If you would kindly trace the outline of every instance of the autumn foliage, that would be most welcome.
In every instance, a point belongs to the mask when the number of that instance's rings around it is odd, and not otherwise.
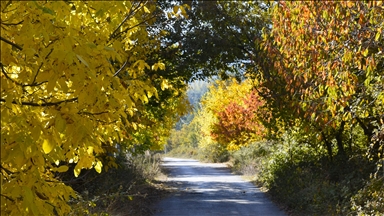
[[[57,178],[57,174],[71,170],[75,177],[81,176],[81,169],[94,169],[98,172],[115,165],[111,156],[116,149],[116,144],[120,144],[123,149],[132,149],[135,145],[147,149],[162,149],[161,143],[177,118],[186,108],[182,87],[174,89],[171,82],[155,73],[165,69],[165,64],[158,60],[150,65],[145,61],[159,49],[159,35],[149,33],[146,27],[154,23],[159,13],[154,2],[122,1],[115,2],[93,1],[43,1],[1,1],[1,131],[1,215],[67,215],[70,209],[67,203],[70,198],[76,196],[72,188]],[[166,118],[160,119],[159,114],[167,114]],[[168,94],[159,94],[166,90]],[[151,102],[152,106],[145,106]]]
[[[235,146],[241,146],[250,142],[255,141],[262,139],[264,133],[264,128],[259,119],[266,117],[264,112],[262,112],[261,107],[263,104],[257,94],[255,90],[253,90],[241,100],[235,100],[226,106],[222,108],[224,111],[218,111],[217,115],[218,117],[218,122],[213,125],[211,135],[215,140],[224,145],[229,145],[229,148],[235,148]]]

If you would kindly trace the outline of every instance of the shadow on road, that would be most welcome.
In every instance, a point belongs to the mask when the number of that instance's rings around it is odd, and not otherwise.
[[[262,192],[251,183],[243,180],[240,176],[232,174],[224,164],[199,163],[197,160],[170,158],[165,158],[162,166],[169,171],[167,183],[178,189],[176,193],[155,205],[155,209],[156,215],[160,216],[165,215],[169,216],[176,215],[268,215],[285,215],[284,212],[280,211]]]

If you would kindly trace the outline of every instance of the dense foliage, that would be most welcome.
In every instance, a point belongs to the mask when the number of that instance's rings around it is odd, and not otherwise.
[[[251,1],[180,1],[162,1],[33,1],[27,2],[1,1],[1,147],[1,213],[8,215],[67,214],[70,210],[68,203],[75,195],[72,179],[85,176],[83,169],[93,169],[98,173],[116,165],[114,158],[118,151],[135,155],[151,150],[162,149],[165,144],[167,149],[209,161],[219,162],[231,159],[235,168],[242,172],[257,176],[257,181],[289,208],[305,214],[384,214],[383,200],[384,128],[384,7],[383,1],[283,1],[273,2]],[[210,86],[196,84],[196,94],[186,93],[188,81],[213,78]],[[194,111],[180,120],[176,128],[172,130],[177,121],[190,110]],[[189,107],[188,97],[194,105]]]
[[[185,85],[176,84],[181,82],[176,75],[172,77],[164,77],[157,73],[167,68],[160,58],[153,62],[154,54],[160,50],[160,35],[149,31],[146,27],[154,24],[157,17],[165,15],[157,7],[155,2],[141,1],[96,2],[92,1],[51,1],[43,2],[33,1],[27,2],[1,1],[1,179],[1,214],[10,215],[39,215],[66,214],[70,211],[67,201],[76,195],[69,184],[64,184],[58,174],[71,171],[75,177],[81,176],[81,170],[93,168],[98,172],[115,165],[112,155],[117,150],[132,150],[161,149],[164,141],[178,116],[182,115],[186,109]],[[180,16],[177,9],[168,16]]]
[[[212,87],[205,97],[200,110],[192,121],[197,121],[200,125],[199,157],[220,161],[230,154],[235,168],[245,173],[252,173],[257,176],[258,182],[267,188],[272,195],[292,210],[306,214],[369,214],[378,215],[384,213],[382,186],[383,182],[384,138],[384,57],[383,52],[384,40],[384,7],[381,1],[355,2],[348,1],[332,2],[301,1],[250,4],[235,1],[230,3],[242,7],[247,5],[248,10],[236,11],[237,10],[224,11],[227,5],[222,2],[209,4],[211,8],[226,14],[224,20],[236,14],[252,17],[254,11],[258,11],[258,19],[265,21],[252,27],[245,22],[241,24],[232,19],[228,27],[239,31],[223,31],[215,38],[227,37],[229,41],[240,34],[245,37],[244,29],[263,27],[262,34],[254,34],[252,42],[244,40],[239,44],[233,41],[232,48],[239,47],[243,43],[253,55],[252,61],[247,61],[246,56],[232,51],[233,56],[247,63],[243,70],[237,71],[247,75],[244,79],[253,85],[249,88],[256,98],[240,96],[231,97],[239,88],[232,82],[224,89]],[[205,19],[209,25],[216,26],[216,19],[209,19],[203,15],[196,15]],[[222,50],[222,64],[233,63],[233,59],[225,59],[226,51]],[[212,66],[222,68],[219,63]],[[236,148],[227,147],[235,144]]]

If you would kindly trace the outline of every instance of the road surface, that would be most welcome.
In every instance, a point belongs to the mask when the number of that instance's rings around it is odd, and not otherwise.
[[[279,210],[260,190],[251,183],[243,180],[240,176],[232,174],[228,168],[223,164],[201,163],[195,160],[174,158],[164,158],[162,165],[170,171],[167,180],[168,184],[173,185],[178,188],[177,192],[155,204],[153,210],[156,216],[208,216],[225,215],[258,216],[279,216],[285,215],[283,211]]]

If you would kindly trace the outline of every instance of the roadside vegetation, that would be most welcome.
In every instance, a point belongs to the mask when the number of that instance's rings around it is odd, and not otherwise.
[[[77,197],[69,202],[72,210],[69,215],[132,215],[143,216],[152,215],[151,205],[169,193],[165,186],[157,180],[163,175],[160,167],[161,155],[157,153],[155,154],[148,151],[144,154],[127,156],[121,155],[116,158],[116,162],[117,166],[99,174],[93,170],[89,170],[77,178],[67,173],[58,177],[69,185],[76,191]]]
[[[234,81],[218,81],[210,87],[208,93],[203,97],[201,109],[195,109],[194,117],[190,122],[185,124],[178,130],[174,129],[171,134],[167,147],[168,151],[167,156],[191,158],[206,162],[226,162],[231,166],[233,171],[245,176],[257,185],[263,188],[271,197],[276,202],[292,215],[381,215],[384,211],[383,199],[384,181],[384,174],[380,160],[373,159],[371,153],[371,146],[366,144],[368,140],[359,126],[347,131],[343,131],[344,143],[346,148],[345,154],[341,155],[334,152],[331,159],[326,148],[316,135],[299,126],[295,126],[283,132],[279,136],[260,138],[255,135],[251,138],[249,132],[243,133],[241,129],[244,125],[245,118],[238,122],[227,122],[240,128],[237,137],[249,142],[235,141],[241,145],[230,146],[223,144],[215,139],[215,127],[220,120],[209,121],[209,115],[213,115],[207,108],[211,102],[219,106],[212,95],[229,96],[233,88],[240,89],[248,84]],[[332,142],[332,147],[337,149],[335,138]],[[240,95],[232,96],[232,101],[236,101]],[[217,133],[225,133],[225,131],[217,131]],[[220,102],[226,100],[221,97]]]
[[[171,153],[182,153],[204,161],[215,162],[230,162],[234,170],[250,177],[259,185],[266,189],[275,201],[286,207],[287,211],[294,215],[384,215],[384,54],[384,30],[383,1],[357,2],[345,1],[335,2],[283,2],[268,4],[242,4],[249,10],[261,12],[259,16],[253,18],[255,23],[263,23],[264,18],[264,26],[247,25],[230,14],[231,3],[224,4],[214,9],[225,11],[225,20],[239,27],[233,42],[244,39],[242,49],[247,52],[251,60],[245,63],[243,78],[228,73],[229,79],[218,79],[212,82],[207,93],[203,97],[193,114],[194,118],[177,130],[173,131],[168,142],[168,149],[172,149]],[[211,21],[213,28],[222,24]],[[253,38],[246,43],[246,38]],[[237,14],[245,13],[245,9]]]

